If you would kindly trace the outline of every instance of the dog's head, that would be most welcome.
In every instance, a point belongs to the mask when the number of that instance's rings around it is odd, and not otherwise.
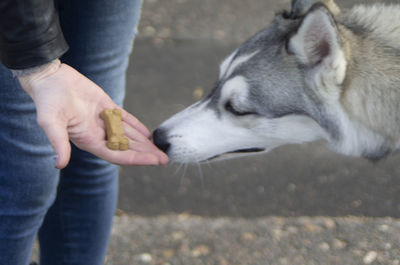
[[[344,79],[346,66],[341,40],[334,16],[327,6],[312,0],[293,0],[291,12],[278,13],[270,26],[257,34],[226,58],[220,66],[219,80],[210,94],[205,98],[167,120],[154,133],[154,141],[157,146],[168,154],[171,160],[182,162],[198,162],[221,158],[227,158],[246,154],[266,152],[282,144],[308,142],[329,137],[335,137],[335,122],[330,120],[324,110],[322,97],[332,97]],[[332,6],[333,1],[327,0],[327,4]]]

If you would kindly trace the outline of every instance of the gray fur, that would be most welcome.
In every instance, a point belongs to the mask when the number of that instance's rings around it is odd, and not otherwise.
[[[300,17],[305,15],[310,9],[313,5],[317,3],[321,3],[323,4],[335,15],[339,14],[340,10],[339,8],[333,0],[293,0],[291,5],[291,9],[290,16],[293,17]]]
[[[304,117],[316,123],[322,130],[304,142],[323,138],[336,151],[348,155],[361,156],[374,160],[381,158],[399,148],[400,144],[400,16],[400,5],[387,6],[383,5],[367,6],[358,6],[348,11],[341,11],[332,0],[293,0],[291,11],[277,14],[271,25],[258,33],[237,49],[225,66],[228,74],[223,74],[211,94],[200,103],[177,115],[160,127],[174,135],[179,134],[182,139],[188,138],[187,143],[191,142],[190,136],[173,131],[175,127],[184,128],[187,122],[200,111],[213,109],[222,122],[231,110],[224,109],[231,99],[223,97],[226,84],[238,77],[246,82],[247,100],[236,100],[234,107],[242,112],[236,111],[237,121],[233,121],[238,130],[248,130],[250,135],[258,136],[252,129],[263,123],[273,126],[283,126],[286,117]],[[235,145],[238,150],[263,148],[267,150],[286,143],[277,135],[272,138],[273,146],[242,146]],[[253,54],[250,58],[232,67],[241,58]],[[189,151],[195,154],[198,147],[194,144]],[[289,142],[302,142],[289,135]],[[185,142],[177,142],[181,149],[187,151],[184,147]],[[219,157],[220,153],[213,153],[209,157]],[[225,146],[221,152],[231,153]],[[274,134],[274,128],[270,128],[268,134]],[[305,134],[307,128],[298,130]],[[192,157],[208,157],[205,154]],[[207,139],[199,136],[201,140]]]
[[[220,90],[223,86],[225,81],[230,79],[235,76],[244,76],[248,81],[251,87],[249,101],[254,109],[259,113],[268,118],[278,118],[287,115],[307,115],[311,117],[315,120],[330,133],[333,138],[339,138],[338,130],[334,120],[330,118],[324,109],[323,104],[316,94],[314,90],[304,85],[302,79],[306,79],[303,67],[298,64],[295,57],[287,53],[286,46],[288,40],[301,23],[301,19],[288,20],[284,19],[282,14],[278,14],[272,24],[266,29],[257,34],[240,47],[235,57],[239,57],[253,52],[259,50],[259,54],[247,62],[237,67],[233,73],[225,79],[219,80],[218,86],[211,94],[213,106],[217,106],[216,102],[220,100]]]

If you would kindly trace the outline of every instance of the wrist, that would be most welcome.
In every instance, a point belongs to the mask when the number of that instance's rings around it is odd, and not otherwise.
[[[32,89],[34,84],[39,81],[49,76],[58,71],[61,65],[60,59],[56,59],[52,61],[43,65],[38,66],[21,70],[11,70],[13,74],[17,77],[22,87],[26,92],[32,96]]]

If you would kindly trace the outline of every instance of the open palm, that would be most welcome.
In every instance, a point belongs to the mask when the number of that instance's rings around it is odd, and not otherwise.
[[[105,129],[104,124],[100,117],[101,111],[106,108],[119,108],[105,92],[94,83],[71,67],[66,64],[62,64],[54,69],[46,69],[47,73],[43,73],[34,78],[25,79],[20,77],[21,84],[34,100],[37,111],[37,117],[38,123],[47,135],[57,155],[56,168],[62,168],[66,166],[70,158],[71,148],[69,140],[82,149],[112,163],[127,165],[151,165],[164,164],[168,163],[168,157],[163,153],[149,140],[150,132],[140,121],[121,108],[124,131],[126,135],[130,140],[130,149],[126,151],[113,151],[106,148]]]

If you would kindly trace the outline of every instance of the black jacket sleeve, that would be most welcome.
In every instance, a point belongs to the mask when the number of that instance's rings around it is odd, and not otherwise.
[[[49,62],[60,57],[67,51],[68,47],[61,30],[58,16],[54,4],[54,0],[0,0],[0,59],[3,64],[10,69],[24,69],[41,65]]]

